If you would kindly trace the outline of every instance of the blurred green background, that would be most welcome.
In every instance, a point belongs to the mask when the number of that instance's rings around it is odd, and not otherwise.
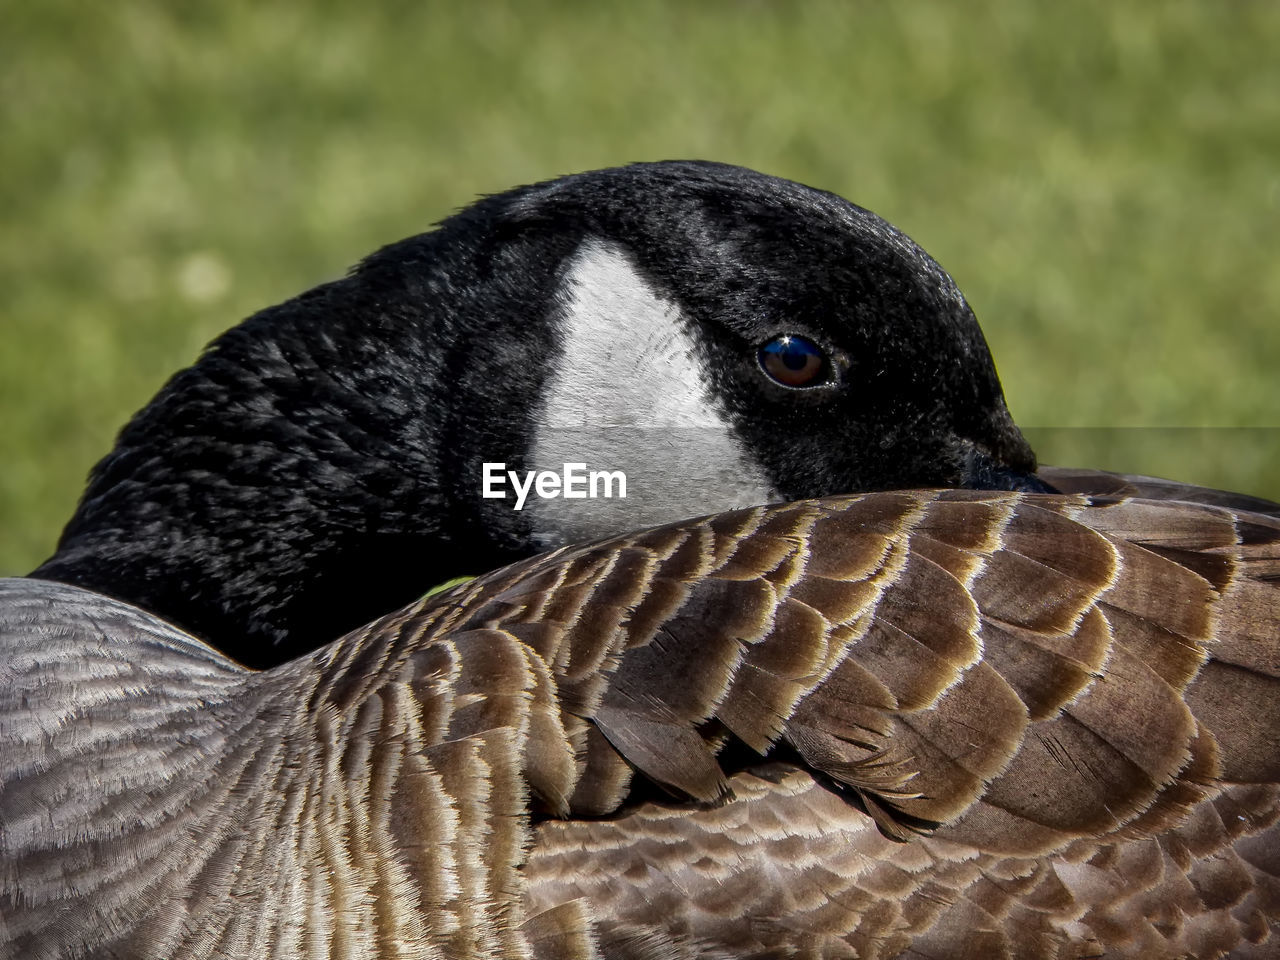
[[[214,335],[252,311],[335,275],[376,246],[422,230],[479,194],[562,173],[644,159],[703,157],[741,163],[839,192],[899,224],[955,274],[986,328],[1016,419],[1029,427],[1043,459],[1153,472],[1280,497],[1280,404],[1272,379],[1280,348],[1280,4],[1234,3],[849,2],[270,4],[0,2],[0,573],[24,572],[48,554],[90,468],[126,418]]]

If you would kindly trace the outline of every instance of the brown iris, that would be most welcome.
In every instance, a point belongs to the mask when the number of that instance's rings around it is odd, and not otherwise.
[[[810,340],[794,335],[782,335],[760,347],[758,357],[762,368],[775,382],[788,387],[802,387],[815,385],[822,379],[827,365],[823,353]]]

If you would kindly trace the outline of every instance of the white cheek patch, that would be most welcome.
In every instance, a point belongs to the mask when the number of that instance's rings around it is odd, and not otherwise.
[[[535,428],[530,468],[561,473],[565,463],[585,464],[588,471],[622,471],[626,477],[626,498],[531,498],[526,509],[532,512],[535,540],[547,547],[599,537],[679,519],[780,499],[762,468],[733,429],[723,403],[711,393],[711,380],[690,332],[689,323],[675,304],[658,296],[619,247],[590,239],[575,254],[566,279],[566,305],[558,319],[562,349],[552,362]]]

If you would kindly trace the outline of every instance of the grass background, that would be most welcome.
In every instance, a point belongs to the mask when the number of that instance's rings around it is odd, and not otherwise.
[[[1143,0],[1049,4],[1024,0],[841,2],[350,4],[121,2],[109,4],[0,0],[0,565],[0,573],[24,572],[48,554],[89,470],[125,419],[211,337],[255,309],[336,275],[376,246],[422,230],[479,194],[567,172],[643,159],[704,157],[740,163],[844,193],[903,227],[954,273],[985,325],[1016,419],[1028,426],[1044,460],[1143,470],[1280,497],[1280,396],[1273,386],[1280,346],[1280,4],[1147,3]]]

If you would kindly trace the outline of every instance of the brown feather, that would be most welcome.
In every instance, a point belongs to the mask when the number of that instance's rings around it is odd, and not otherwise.
[[[54,957],[76,945],[134,956],[289,955],[623,958],[812,956],[1016,958],[1274,956],[1280,915],[1279,520],[1203,504],[953,491],[876,494],[727,513],[522,562],[392,615],[303,660],[251,675],[167,627],[145,647],[114,649],[74,617],[74,590],[43,601],[38,618],[6,605],[20,632],[65,608],[66,633],[29,643],[0,696],[12,748],[5,763],[2,893],[21,883],[21,907],[10,897],[0,941],[23,956]],[[71,682],[93,660],[135,673],[127,705],[116,686]]]

